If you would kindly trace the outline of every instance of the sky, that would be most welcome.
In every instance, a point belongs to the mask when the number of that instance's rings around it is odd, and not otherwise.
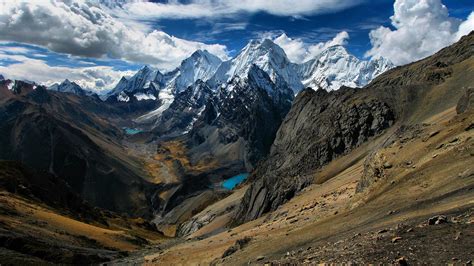
[[[291,61],[301,63],[313,58],[324,49],[333,45],[344,45],[349,52],[362,59],[385,57],[398,66],[426,57],[455,42],[474,29],[474,1],[470,0],[241,0],[164,0],[154,1],[132,0],[32,0],[0,0],[0,73],[7,78],[28,80],[49,85],[67,78],[90,90],[103,91],[113,88],[122,76],[128,77],[145,64],[155,67],[164,72],[172,70],[197,49],[205,49],[224,60],[232,58],[252,39],[269,38],[282,47]]]

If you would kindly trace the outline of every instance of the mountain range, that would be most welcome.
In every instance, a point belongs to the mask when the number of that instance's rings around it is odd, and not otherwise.
[[[474,36],[473,32],[456,43],[422,60],[398,68],[383,58],[360,60],[338,45],[326,49],[305,63],[295,64],[289,60],[283,49],[270,40],[251,41],[232,59],[224,61],[206,51],[197,50],[172,71],[163,72],[146,65],[131,77],[122,77],[111,91],[99,96],[68,80],[48,87],[29,81],[11,80],[0,76],[0,223],[0,261],[15,264],[89,264],[93,263],[142,264],[278,264],[334,262],[375,263],[435,263],[469,262],[472,239],[474,166]]]
[[[255,40],[248,43],[234,58],[223,62],[217,57],[206,51],[198,50],[185,60],[174,70],[163,74],[158,70],[145,66],[129,79],[123,77],[114,89],[106,95],[106,102],[120,103],[134,110],[143,107],[145,102],[156,108],[135,118],[135,126],[154,132],[155,137],[165,138],[189,133],[186,142],[201,156],[201,149],[205,147],[210,158],[217,158],[220,164],[227,165],[241,164],[243,168],[252,169],[255,163],[266,155],[272,142],[278,126],[288,110],[294,95],[309,85],[314,89],[336,90],[341,86],[363,87],[378,75],[394,66],[383,58],[366,61],[362,61],[351,55],[341,46],[329,47],[316,57],[303,64],[291,63],[282,48],[269,39],[259,41]],[[236,109],[236,105],[246,107],[250,113],[263,109],[270,110],[271,115],[267,117],[263,111],[261,120],[268,119],[272,121],[269,131],[258,135],[250,135],[242,131],[246,128],[237,124],[229,126],[230,120],[220,121],[224,117],[236,116],[232,108],[220,109],[224,106],[232,106]],[[259,87],[270,97],[269,106],[255,106],[255,102],[262,101],[251,97],[264,97],[259,93],[252,95]],[[228,153],[221,157],[219,151],[231,149],[232,143],[239,147],[230,159]],[[203,129],[202,119],[207,121],[207,128]],[[215,117],[210,122],[209,112],[213,112]],[[247,144],[255,141],[261,144],[257,145]],[[240,89],[248,87],[254,88],[250,90]],[[237,87],[239,92],[231,92]],[[212,145],[205,144],[211,140]],[[293,92],[288,93],[287,87]],[[244,126],[247,122],[240,121]],[[277,113],[279,118],[273,117]],[[257,128],[263,126],[258,123]]]
[[[207,149],[205,155],[217,160],[226,169],[230,165],[249,170],[268,152],[278,127],[288,111],[294,96],[307,86],[314,89],[335,90],[342,86],[362,87],[367,84],[374,78],[394,66],[390,62],[382,58],[363,61],[348,53],[344,47],[338,45],[327,48],[314,58],[302,64],[295,64],[290,61],[282,48],[269,39],[250,41],[234,58],[223,62],[216,56],[206,51],[198,50],[180,64],[175,70],[165,73],[146,65],[130,78],[122,77],[114,89],[101,97],[105,102],[119,106],[127,115],[132,113],[134,124],[129,126],[152,132],[155,138],[175,137],[186,134],[185,141],[199,157],[203,156],[202,149]],[[75,83],[67,80],[62,83],[51,86],[50,90],[73,93],[80,95],[94,95],[82,89]],[[244,132],[248,123],[255,123],[251,128],[261,128],[267,120],[271,121],[263,132]],[[237,147],[234,153],[221,154],[223,150],[233,149],[233,145]],[[250,113],[250,116],[243,116],[236,120],[236,114]],[[235,110],[244,106],[243,113]],[[258,111],[259,118],[254,117]]]

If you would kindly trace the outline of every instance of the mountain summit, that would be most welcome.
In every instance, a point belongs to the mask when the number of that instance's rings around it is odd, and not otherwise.
[[[67,79],[62,82],[63,83],[57,84],[57,83],[53,85],[48,88],[49,90],[67,93],[70,93],[78,95],[86,95],[86,91],[80,87],[77,83],[69,81],[68,79]]]
[[[298,73],[301,80],[305,87],[310,87],[314,89],[324,89],[329,91],[338,89],[342,86],[357,87],[363,87],[376,77],[386,71],[394,67],[393,64],[384,58],[372,59],[368,61],[363,61],[352,55],[342,46],[337,45],[328,48],[320,53],[314,58],[298,66]]]
[[[225,62],[219,67],[211,81],[212,85],[218,85],[226,82],[236,76],[245,77],[248,73],[252,65],[254,64],[267,73],[273,82],[278,83],[285,82],[291,87],[295,94],[303,88],[303,85],[299,79],[293,63],[292,64],[282,48],[269,39],[266,39],[262,41],[253,40],[249,42],[235,58]]]

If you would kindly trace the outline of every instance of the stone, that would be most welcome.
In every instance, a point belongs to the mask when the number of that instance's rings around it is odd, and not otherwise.
[[[224,253],[223,252],[222,258],[224,258],[231,255],[241,249],[245,247],[252,239],[251,237],[244,237],[244,238],[236,240],[235,244],[227,249]]]
[[[265,256],[258,256],[256,260],[259,261],[266,259],[265,258]]]
[[[459,137],[458,139],[457,137],[453,139],[449,142],[451,143],[455,143],[459,141]]]
[[[391,242],[394,243],[398,242],[403,239],[402,238],[402,237],[397,236],[397,237],[392,238]]]
[[[438,215],[440,216],[435,216],[428,219],[428,225],[436,225],[445,223],[449,222],[447,221],[447,217],[443,215]]]
[[[397,259],[396,262],[397,263],[400,265],[404,265],[402,266],[408,265],[407,259],[405,257],[401,257]]]
[[[439,134],[441,132],[438,130],[433,132],[432,131],[429,135],[429,138],[431,138]]]
[[[387,162],[385,164],[384,162],[383,168],[388,169],[392,168],[393,166],[391,163]]]

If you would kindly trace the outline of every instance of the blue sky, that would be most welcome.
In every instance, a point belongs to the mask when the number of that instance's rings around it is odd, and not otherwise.
[[[261,12],[254,14],[244,14],[232,19],[204,20],[189,19],[176,21],[171,19],[162,20],[156,23],[164,31],[182,38],[197,40],[205,42],[218,42],[227,45],[232,56],[248,43],[249,39],[258,38],[263,34],[270,32],[278,33],[283,32],[293,38],[300,38],[309,43],[316,43],[330,40],[338,33],[342,31],[348,31],[351,39],[347,46],[351,52],[360,58],[370,46],[368,34],[370,30],[379,26],[389,24],[389,18],[393,13],[393,0],[378,0],[376,4],[363,3],[354,7],[328,14],[293,17],[277,16]],[[223,29],[226,25],[232,28],[231,25],[240,26],[246,25],[243,29],[231,29],[227,31]]]
[[[158,1],[153,2],[124,0],[73,0],[69,5],[55,0],[33,1],[0,0],[0,74],[12,78],[33,80],[48,84],[69,78],[90,89],[110,89],[121,75],[130,75],[144,64],[149,64],[165,71],[173,69],[196,49],[206,49],[225,60],[232,57],[252,39],[268,38],[277,39],[282,33],[287,35],[279,43],[293,61],[304,61],[314,56],[316,47],[325,43],[343,44],[349,52],[362,59],[383,56],[398,64],[404,64],[431,54],[443,47],[456,41],[461,35],[474,29],[474,15],[470,16],[474,9],[474,1],[470,0],[303,0],[296,1],[284,0],[273,1],[253,0],[212,0]],[[336,41],[332,39],[343,32],[349,35]]]
[[[381,26],[390,26],[390,17],[393,13],[393,0],[378,0],[374,1],[366,1],[356,6],[327,14],[307,15],[297,18],[290,16],[277,16],[261,12],[253,14],[242,14],[231,19],[227,18],[219,19],[163,19],[152,24],[166,32],[181,38],[211,43],[217,42],[226,45],[229,49],[231,57],[235,55],[251,39],[258,38],[264,33],[273,32],[277,33],[284,32],[292,38],[301,38],[309,43],[315,43],[328,41],[341,31],[347,31],[350,36],[347,46],[348,50],[359,58],[363,57],[365,52],[370,49],[369,31]],[[451,16],[465,20],[474,8],[474,0],[444,0],[443,3],[448,7]],[[225,26],[229,27],[229,30],[225,30]]]

